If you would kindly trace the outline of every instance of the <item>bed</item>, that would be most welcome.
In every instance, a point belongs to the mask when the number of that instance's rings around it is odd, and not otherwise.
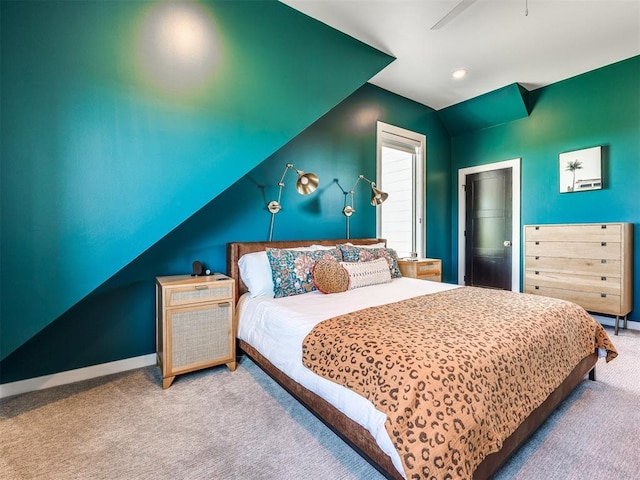
[[[271,295],[251,297],[240,273],[239,261],[245,255],[264,251],[268,248],[279,249],[291,249],[303,247],[327,248],[349,242],[356,245],[372,245],[381,243],[377,238],[272,242],[236,242],[227,245],[227,273],[236,280],[238,304],[237,312],[239,349],[250,357],[265,371],[382,473],[387,479],[420,478],[424,476],[409,469],[407,452],[398,448],[398,440],[389,431],[389,416],[375,406],[355,386],[355,391],[317,373],[325,369],[324,365],[313,367],[302,365],[301,354],[307,359],[309,346],[317,329],[335,319],[350,315],[352,310],[394,309],[401,302],[423,299],[428,303],[435,299],[443,300],[466,290],[457,286],[421,280],[394,278],[392,282],[373,285],[334,295],[325,295],[317,291],[288,297],[273,299]],[[478,479],[489,478],[508,458],[544,421],[562,401],[587,375],[594,381],[599,349],[594,347],[590,352],[570,365],[560,383],[552,389],[526,417],[518,420],[518,425],[488,453],[479,455],[483,458],[471,466],[472,473],[459,476]],[[615,349],[599,326],[600,341],[605,343],[600,352],[607,355],[607,360],[615,357]],[[330,326],[328,331],[317,333],[324,339],[333,331]],[[281,326],[274,318],[287,319]],[[326,304],[331,305],[325,313]],[[304,347],[299,343],[304,338]],[[466,291],[477,295],[482,293]]]

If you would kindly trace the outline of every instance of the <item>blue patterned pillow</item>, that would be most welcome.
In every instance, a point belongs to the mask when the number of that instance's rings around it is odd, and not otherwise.
[[[274,287],[274,298],[278,298],[306,293],[316,289],[313,283],[312,274],[312,270],[315,263],[321,259],[332,259],[338,261],[342,261],[342,256],[339,249],[335,248],[328,250],[306,251],[297,251],[286,249],[267,248],[267,255],[271,268],[272,276]]]
[[[341,244],[339,247],[342,253],[343,261],[348,262],[361,262],[375,260],[380,258],[384,258],[387,260],[392,278],[403,277],[398,266],[398,258],[395,250],[388,248],[373,248],[361,247],[345,244]]]

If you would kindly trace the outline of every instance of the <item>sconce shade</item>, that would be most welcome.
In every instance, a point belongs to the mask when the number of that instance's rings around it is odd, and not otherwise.
[[[319,184],[319,180],[316,174],[312,173],[305,173],[298,170],[297,172],[299,177],[296,183],[296,189],[299,194],[304,195],[308,195],[316,190]]]
[[[360,180],[363,180],[370,184],[371,188],[371,199],[370,204],[373,206],[377,206],[383,203],[388,198],[388,194],[376,188],[375,183],[361,174],[359,175],[350,191],[347,192],[343,191],[345,195],[345,205],[342,212],[346,218],[346,237],[350,239],[350,218],[356,211],[354,205],[355,189]],[[350,195],[350,204],[347,203],[346,195]]]
[[[275,216],[282,208],[281,201],[282,191],[285,185],[284,182],[285,177],[289,169],[294,169],[298,176],[296,183],[296,191],[302,195],[307,195],[315,191],[319,184],[319,180],[316,174],[312,173],[305,173],[304,171],[296,169],[292,163],[287,163],[285,167],[284,171],[280,180],[278,183],[278,195],[277,200],[273,200],[268,203],[267,208],[271,215],[271,218],[269,230],[269,241],[272,241]]]
[[[371,200],[371,204],[372,206],[376,206],[382,204],[388,198],[388,194],[387,193],[380,190],[373,186],[372,187]]]

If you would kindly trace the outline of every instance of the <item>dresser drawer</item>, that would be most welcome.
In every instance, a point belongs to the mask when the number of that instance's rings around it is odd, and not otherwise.
[[[620,277],[583,275],[575,275],[563,273],[547,272],[536,270],[525,270],[525,286],[541,286],[566,290],[585,292],[600,294],[608,294],[621,295]]]
[[[584,242],[619,242],[621,237],[621,224],[594,224],[560,225],[530,225],[525,227],[525,241],[554,241],[571,242],[578,239]]]
[[[614,242],[587,242],[581,241],[567,242],[545,241],[527,241],[525,247],[527,256],[539,256],[569,258],[582,258],[600,260],[621,260],[621,244]]]
[[[440,273],[440,261],[435,261],[433,262],[418,262],[417,269],[417,275],[421,276],[422,275],[432,275]]]
[[[170,288],[166,289],[165,296],[165,307],[173,307],[187,304],[191,305],[201,303],[216,301],[229,300],[233,298],[233,283],[226,281],[206,283],[196,285],[192,285]]]
[[[616,315],[624,314],[627,312],[621,312],[621,297],[617,295],[602,294],[567,290],[540,286],[537,287],[528,285],[525,288],[525,293],[540,295],[567,300],[582,306],[587,311],[597,312]]]
[[[621,266],[620,260],[579,258],[570,258],[539,256],[531,256],[527,255],[525,258],[525,269],[552,272],[561,272],[579,275],[620,276]]]
[[[438,271],[434,272],[424,273],[418,273],[418,274],[415,278],[423,280],[441,281],[441,273]]]

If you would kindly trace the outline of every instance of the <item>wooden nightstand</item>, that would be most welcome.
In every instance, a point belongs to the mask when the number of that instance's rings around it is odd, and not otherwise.
[[[162,386],[166,389],[171,385],[176,375],[225,363],[232,372],[237,368],[235,353],[235,327],[234,320],[235,298],[235,280],[221,274],[194,277],[189,275],[156,277],[156,336],[157,364],[161,367],[163,381]]]
[[[415,260],[401,259],[397,260],[399,268],[403,276],[412,278],[436,281],[441,282],[441,259],[423,258]]]

